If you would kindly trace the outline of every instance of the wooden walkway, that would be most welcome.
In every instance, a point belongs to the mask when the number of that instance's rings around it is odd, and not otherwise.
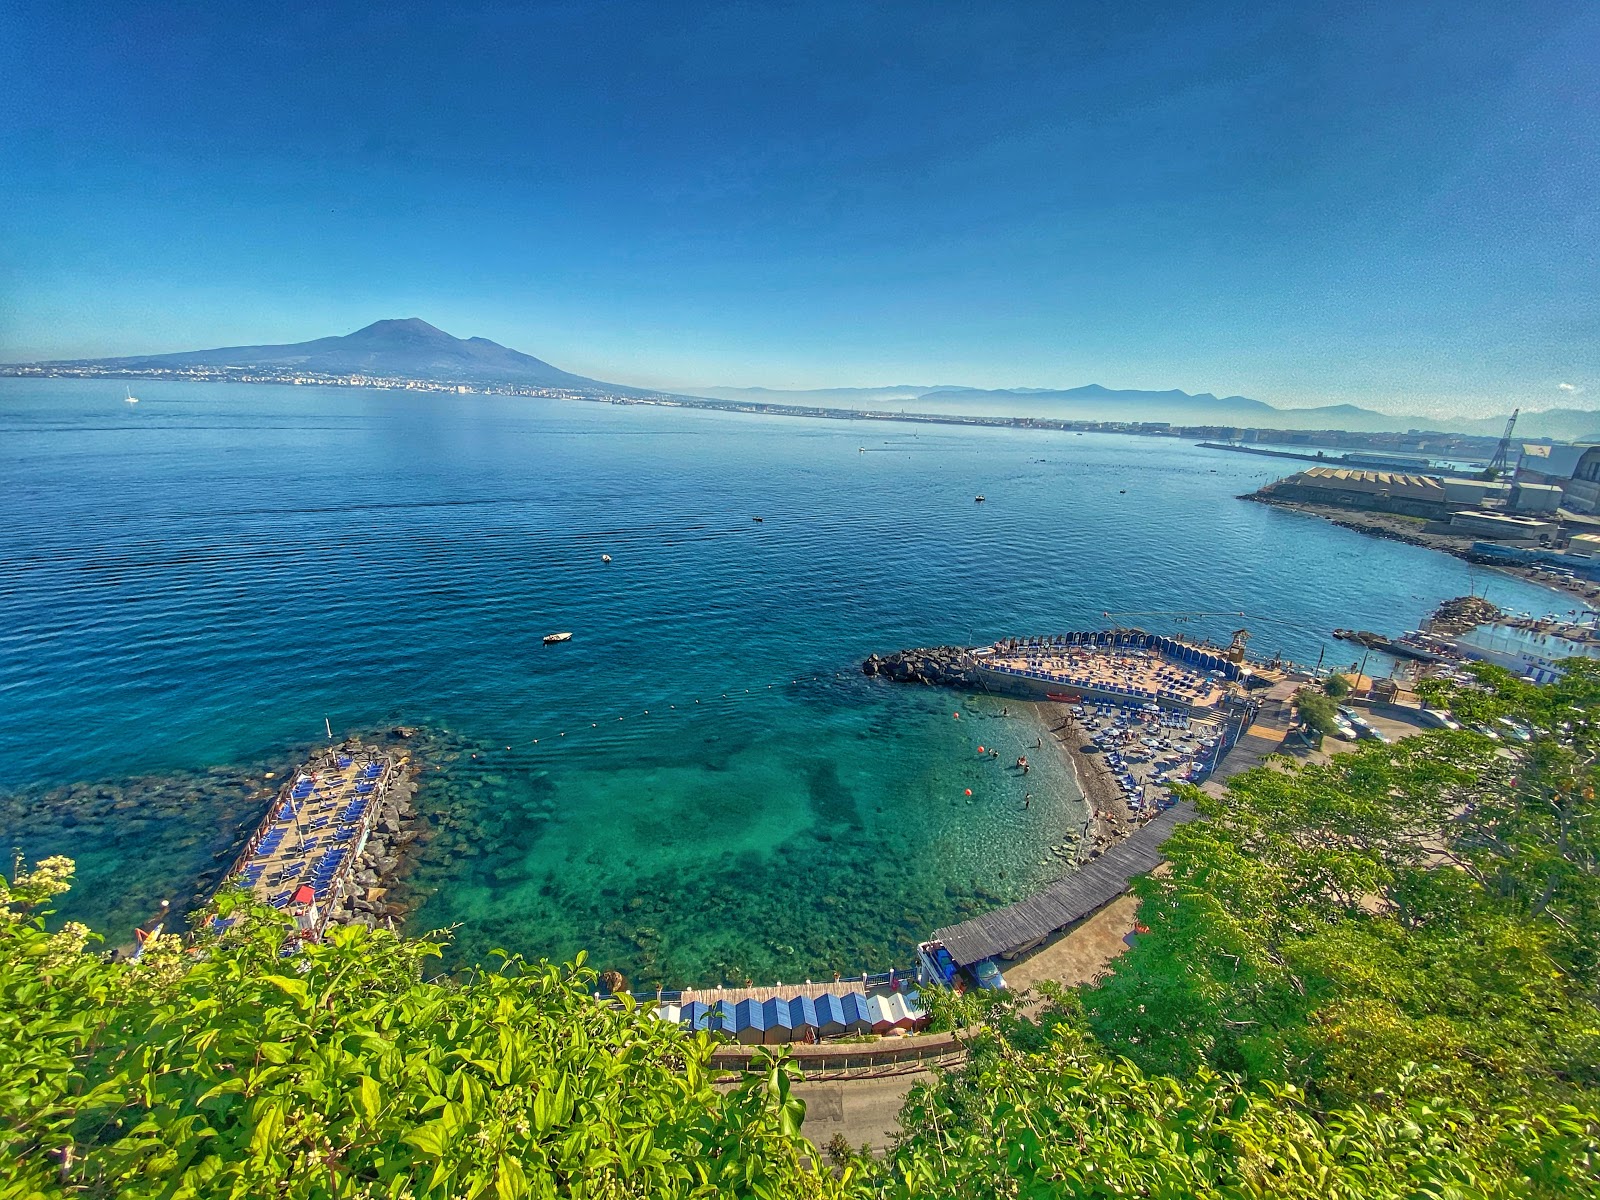
[[[1253,722],[1243,733],[1208,781],[1208,790],[1212,784],[1220,786],[1233,776],[1256,767],[1269,755],[1279,753],[1290,726],[1294,693],[1305,684],[1286,679],[1276,684],[1261,697],[1260,708]]]
[[[1193,805],[1182,801],[1069,876],[1051,884],[1023,901],[950,927],[934,930],[933,938],[942,942],[958,965],[967,965],[994,955],[1019,950],[1095,912],[1127,891],[1133,878],[1149,872],[1163,861],[1161,848],[1176,826],[1195,817]]]

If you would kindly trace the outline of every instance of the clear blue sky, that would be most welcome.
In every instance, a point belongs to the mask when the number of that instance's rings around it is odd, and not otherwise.
[[[709,5],[563,3],[243,5],[13,0],[0,11],[0,359],[148,352],[345,333],[382,316],[421,316],[458,335],[482,334],[597,378],[658,385],[1086,384],[1240,393],[1287,405],[1347,400],[1387,409],[1475,412],[1600,401],[1600,6],[1576,2],[1302,5],[816,3]]]

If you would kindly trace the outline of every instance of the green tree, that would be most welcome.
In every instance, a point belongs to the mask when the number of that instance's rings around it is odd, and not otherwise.
[[[1353,688],[1349,679],[1344,675],[1335,673],[1330,675],[1324,682],[1323,688],[1327,695],[1337,701],[1347,697]]]
[[[1327,694],[1309,689],[1303,689],[1296,696],[1295,703],[1302,723],[1319,736],[1338,736],[1338,730],[1335,720],[1337,713],[1337,705]]]

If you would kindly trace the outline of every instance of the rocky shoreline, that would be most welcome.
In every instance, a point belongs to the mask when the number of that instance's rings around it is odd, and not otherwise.
[[[1319,518],[1337,526],[1380,539],[1400,542],[1449,554],[1477,566],[1486,567],[1550,590],[1573,596],[1586,602],[1600,600],[1600,585],[1584,580],[1566,580],[1475,553],[1470,547],[1475,538],[1427,532],[1417,522],[1387,514],[1358,512],[1303,502],[1278,499],[1258,492],[1241,495],[1240,499]]]

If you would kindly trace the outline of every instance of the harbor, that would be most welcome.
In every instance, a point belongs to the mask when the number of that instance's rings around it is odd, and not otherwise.
[[[1548,683],[1560,677],[1565,661],[1572,658],[1600,658],[1600,632],[1593,612],[1582,622],[1576,609],[1565,619],[1556,614],[1508,613],[1477,594],[1445,601],[1418,627],[1392,637],[1368,630],[1334,629],[1333,636],[1396,659],[1396,672],[1409,681],[1432,676],[1450,677],[1471,663],[1482,662],[1509,670],[1530,683]]]

